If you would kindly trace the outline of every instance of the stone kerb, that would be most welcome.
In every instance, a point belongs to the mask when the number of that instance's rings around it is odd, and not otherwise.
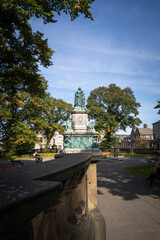
[[[0,189],[1,193],[0,198],[0,239],[5,240],[21,239],[28,240],[52,239],[63,240],[69,240],[77,226],[80,218],[86,216],[87,212],[97,207],[95,179],[96,170],[91,163],[92,154],[66,154],[61,158],[46,162],[33,165],[32,167],[28,166],[2,171],[0,177]],[[94,197],[92,199],[91,193]],[[90,164],[92,165],[90,170]]]

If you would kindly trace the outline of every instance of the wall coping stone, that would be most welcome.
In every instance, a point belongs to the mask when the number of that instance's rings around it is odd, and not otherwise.
[[[2,236],[8,231],[12,230],[21,223],[30,219],[37,215],[40,212],[52,206],[58,202],[59,191],[62,186],[63,181],[73,176],[89,165],[91,161],[92,154],[78,153],[80,154],[66,154],[61,158],[40,163],[30,166],[24,166],[19,168],[15,168],[6,170],[1,170],[0,175],[0,223],[0,236]]]

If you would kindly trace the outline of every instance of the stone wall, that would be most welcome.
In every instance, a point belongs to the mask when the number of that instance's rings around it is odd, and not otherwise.
[[[30,240],[53,240],[96,239],[105,240],[105,223],[97,208],[97,188],[96,167],[96,163],[92,161],[92,155],[88,154],[64,154],[55,160],[28,166],[2,171],[0,177],[0,189],[1,193],[0,198],[0,240],[13,240],[17,239]]]
[[[144,149],[130,148],[114,148],[114,151],[122,152],[127,153],[133,153],[148,154],[159,155],[160,153],[160,149]]]
[[[153,128],[154,140],[160,139],[160,121],[157,122],[153,124]]]

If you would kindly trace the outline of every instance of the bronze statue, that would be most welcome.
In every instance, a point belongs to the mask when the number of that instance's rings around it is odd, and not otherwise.
[[[74,107],[85,107],[85,96],[83,92],[80,87],[79,87],[75,94],[74,105]]]

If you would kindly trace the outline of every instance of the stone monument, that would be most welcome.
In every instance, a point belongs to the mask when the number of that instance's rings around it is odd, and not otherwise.
[[[68,153],[77,153],[82,152],[87,153],[85,152],[92,153],[97,153],[99,152],[98,145],[98,132],[95,131],[95,121],[93,120],[88,121],[88,112],[85,103],[85,96],[83,92],[80,87],[79,87],[75,94],[74,103],[74,109],[72,113],[72,121],[67,121],[66,124],[66,130],[63,135],[64,135],[64,150]]]

